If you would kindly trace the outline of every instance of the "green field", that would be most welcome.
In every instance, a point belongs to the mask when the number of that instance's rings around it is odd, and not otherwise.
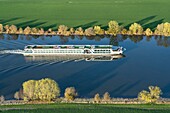
[[[0,106],[0,112],[5,113],[169,113],[170,111],[170,105],[104,105],[86,104],[51,104],[47,105],[16,105]]]
[[[141,24],[145,27],[149,27],[154,28],[158,24],[166,21],[170,22],[170,14],[169,16],[170,6],[169,8],[170,0],[0,0],[0,23],[4,24],[14,24],[18,26],[23,28],[27,26],[34,27],[44,27],[45,29],[50,28],[55,28],[59,25],[64,24],[70,27],[76,27],[81,26],[85,28],[96,25],[100,25],[106,28],[108,21],[112,20],[116,20],[122,25],[126,27],[133,22],[137,22]]]

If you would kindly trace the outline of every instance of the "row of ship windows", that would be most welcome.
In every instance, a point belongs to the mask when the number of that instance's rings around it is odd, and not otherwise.
[[[34,53],[83,53],[81,51],[77,50],[78,51],[74,50],[65,51],[63,50],[34,50]]]

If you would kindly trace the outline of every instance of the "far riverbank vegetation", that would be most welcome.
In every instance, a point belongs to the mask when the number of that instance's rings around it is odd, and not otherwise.
[[[5,97],[3,96],[0,97],[0,103],[5,105],[12,104],[31,104],[50,103],[88,103],[107,104],[149,104],[147,103],[154,104],[162,104],[167,103],[170,101],[167,99],[161,98],[160,96],[162,93],[161,89],[157,86],[149,86],[149,91],[144,90],[140,92],[139,93],[137,97],[138,98],[112,98],[109,93],[110,92],[105,92],[101,97],[99,93],[98,93],[94,95],[94,98],[78,98],[78,96],[80,97],[82,96],[77,94],[79,93],[77,92],[75,87],[68,87],[66,88],[64,93],[64,97],[60,97],[60,90],[59,86],[57,82],[49,78],[44,78],[46,79],[36,80],[30,80],[26,81],[22,84],[22,88],[14,94],[14,98],[17,100],[5,100]]]
[[[122,26],[120,26],[118,22],[113,20],[108,23],[108,27],[107,29],[103,29],[101,26],[97,26],[86,28],[88,29],[83,29],[82,27],[74,28],[73,27],[69,28],[68,26],[64,25],[59,25],[57,31],[52,30],[54,29],[49,28],[48,30],[44,30],[44,28],[38,28],[34,27],[32,28],[28,26],[25,28],[18,28],[17,26],[13,25],[4,25],[0,24],[0,34],[4,33],[5,34],[17,34],[34,35],[53,35],[70,36],[76,35],[81,36],[88,36],[105,35],[110,35],[115,36],[119,34],[126,35],[144,35],[149,37],[150,36],[156,35],[163,36],[167,37],[170,36],[170,23],[166,22],[161,24],[158,24],[154,31],[149,28],[144,29],[140,24],[136,23],[131,24],[129,28],[127,29]]]

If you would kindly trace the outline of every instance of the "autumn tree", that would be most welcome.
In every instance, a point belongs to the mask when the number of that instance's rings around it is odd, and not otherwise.
[[[14,98],[18,100],[20,99],[18,90],[16,93],[15,91]]]
[[[101,99],[99,94],[97,94],[99,93],[95,94],[94,98],[94,102],[99,103],[100,103]]]
[[[84,33],[86,36],[95,36],[96,35],[94,30],[91,26],[90,28],[87,28]]]
[[[58,34],[61,35],[65,35],[68,29],[68,27],[64,25],[60,25],[58,28]]]
[[[14,34],[18,33],[17,32],[17,27],[15,25],[11,25],[10,27],[9,25],[9,33]]]
[[[57,83],[54,80],[47,78],[39,80],[30,80],[23,83],[23,90],[24,96],[24,100],[28,101],[30,100],[32,100],[30,101],[35,100],[50,101],[56,98],[60,95],[60,90]]]
[[[75,29],[74,28],[70,28],[70,34],[73,35],[74,35],[75,31]]]
[[[170,23],[166,22],[167,23],[163,23],[158,25],[157,26],[154,33],[155,35],[159,35],[170,36]]]
[[[123,35],[126,35],[128,33],[127,29],[123,28],[121,31],[122,36]]]
[[[4,32],[3,31],[3,26],[4,25],[0,24],[0,33]]]
[[[28,35],[29,34],[31,33],[31,29],[28,25],[24,30],[24,34]]]
[[[80,27],[75,30],[75,35],[80,35],[80,36],[84,35],[84,29],[83,31],[82,27]]]
[[[103,97],[103,101],[108,102],[111,100],[110,94],[107,92],[105,93],[104,93]]]
[[[34,28],[31,29],[31,34],[37,34],[39,30],[38,29],[34,27]]]
[[[19,28],[18,32],[19,34],[23,34],[24,32],[25,31],[21,28]]]
[[[143,29],[141,25],[137,23],[132,24],[129,28],[129,31],[131,35],[142,35],[143,33]]]
[[[138,99],[147,103],[156,103],[157,101],[160,97],[160,96],[162,93],[161,89],[157,86],[149,86],[149,91],[144,91],[146,90],[141,91],[138,95]]]
[[[119,22],[114,21],[110,21],[108,24],[109,27],[107,31],[106,30],[106,34],[112,35],[116,36],[120,31],[120,27],[118,23]]]
[[[75,98],[78,94],[76,91],[77,90],[73,87],[69,87],[65,89],[65,91],[64,95],[67,100],[74,100]]]
[[[103,28],[102,30],[100,26],[94,26],[94,30],[95,34],[102,35],[104,35],[104,31],[105,32]]]
[[[9,31],[9,25],[5,25],[4,28],[6,33],[9,33],[10,29]]]
[[[2,94],[0,97],[0,103],[3,103],[5,100],[5,98]]]
[[[150,36],[154,34],[153,33],[150,28],[147,28],[144,33],[145,33],[146,36]]]
[[[37,80],[35,87],[36,85],[36,93],[35,91],[36,98],[37,98],[44,101],[50,101],[56,98],[60,95],[60,90],[57,83],[53,80],[48,78],[44,78],[46,79],[42,79],[38,81]]]
[[[40,28],[38,31],[39,36],[40,35],[44,35],[45,32],[43,28]]]
[[[31,100],[34,100],[35,98],[35,91],[37,90],[35,86],[36,85],[36,81],[34,80],[30,80],[23,83],[23,88],[24,100],[26,101],[29,100],[27,101]]]

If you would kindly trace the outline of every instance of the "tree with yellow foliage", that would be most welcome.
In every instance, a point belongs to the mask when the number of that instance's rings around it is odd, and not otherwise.
[[[120,27],[117,21],[110,21],[108,24],[109,27],[107,31],[106,30],[106,34],[112,35],[116,36],[120,31]]]
[[[56,98],[60,95],[60,90],[57,83],[54,80],[47,78],[39,80],[30,80],[23,83],[23,88],[24,100],[26,101],[39,100],[46,101],[50,101]]]
[[[103,96],[103,101],[108,102],[111,100],[110,94],[107,92],[105,92]]]
[[[150,36],[154,34],[153,33],[150,28],[147,28],[144,33],[145,33],[146,36]]]
[[[56,98],[60,95],[60,90],[57,83],[53,80],[48,78],[44,78],[46,79],[42,79],[38,81],[37,80],[35,87],[36,85],[36,93],[35,91],[36,98],[37,98],[44,101],[50,101]]]
[[[64,95],[67,100],[74,100],[75,98],[78,94],[76,91],[77,90],[73,87],[69,87],[65,89],[65,91]]]
[[[102,35],[104,35],[104,29],[100,29],[102,28],[99,26],[94,26],[94,30],[95,34]]]
[[[159,35],[170,36],[170,23],[166,22],[166,23],[159,24],[156,28],[154,33],[155,35]]]
[[[36,81],[34,80],[30,80],[23,83],[23,88],[24,100],[27,101],[36,99],[35,96],[35,91],[37,90],[35,86],[36,85]]]
[[[4,32],[3,31],[3,26],[4,25],[0,24],[0,33]]]
[[[28,25],[24,30],[24,34],[28,35],[29,34],[31,33],[31,29]]]
[[[87,28],[84,33],[86,36],[95,36],[96,35],[94,30],[93,27],[89,27],[91,28]]]
[[[160,97],[160,96],[162,93],[161,89],[157,86],[149,86],[149,91],[144,91],[146,90],[141,91],[138,95],[138,99],[147,103],[156,103],[157,101]]]
[[[141,25],[137,23],[132,24],[129,28],[129,31],[131,35],[142,35],[143,33],[143,29]]]
[[[94,102],[99,103],[100,103],[101,99],[99,94],[97,94],[99,93],[95,94],[94,98]]]
[[[80,27],[75,30],[75,35],[80,35],[80,36],[84,35],[84,29],[83,31],[82,27]]]

